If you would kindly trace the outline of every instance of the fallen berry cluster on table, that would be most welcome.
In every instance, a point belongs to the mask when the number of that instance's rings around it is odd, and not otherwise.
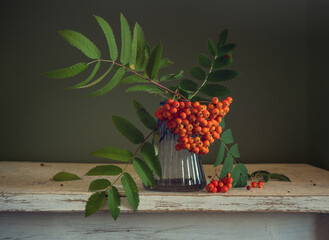
[[[158,109],[155,113],[155,116],[162,121],[167,121],[166,126],[175,134],[179,135],[178,143],[175,148],[178,151],[186,149],[193,153],[200,155],[209,153],[209,145],[215,141],[215,140],[220,138],[220,134],[222,133],[222,129],[219,125],[223,118],[229,111],[229,106],[233,100],[230,96],[220,102],[217,97],[213,97],[211,102],[207,105],[200,104],[200,102],[180,101],[175,101],[172,99],[168,99],[166,104]]]
[[[230,173],[227,173],[227,177],[225,177],[221,179],[219,177],[219,180],[212,179],[210,183],[206,186],[206,190],[213,193],[220,192],[224,193],[228,191],[228,189],[232,188],[233,177],[232,179]]]

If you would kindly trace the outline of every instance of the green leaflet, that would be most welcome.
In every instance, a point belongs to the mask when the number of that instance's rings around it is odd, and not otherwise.
[[[56,181],[69,181],[82,179],[80,177],[75,174],[67,172],[60,172],[55,175],[54,174],[53,180]]]
[[[139,203],[139,195],[137,186],[135,182],[129,173],[125,172],[122,176],[121,178],[121,182],[124,190],[126,194],[127,199],[129,203],[134,210],[137,210]]]
[[[208,79],[209,82],[214,82],[227,81],[235,78],[240,75],[239,73],[233,70],[216,70],[218,71],[214,71],[209,74]]]
[[[67,89],[76,89],[81,87],[82,86],[87,84],[91,81],[98,71],[100,66],[100,62],[97,62],[97,63],[94,68],[92,72],[87,79]]]
[[[199,64],[204,67],[206,68],[210,68],[211,66],[211,61],[206,55],[202,54],[200,56],[199,54],[198,60]]]
[[[112,120],[118,131],[124,136],[131,142],[135,144],[137,144],[141,143],[144,139],[144,135],[131,123],[127,120],[121,117],[117,116],[112,116]]]
[[[146,127],[151,130],[155,129],[157,127],[157,123],[154,118],[150,115],[142,105],[142,104],[137,101],[134,98],[133,100],[133,106],[135,110],[138,117],[144,125]]]
[[[145,91],[151,93],[163,93],[160,89],[159,87],[151,85],[138,85],[131,87],[126,90],[125,92],[129,92],[140,91]]]
[[[215,59],[214,62],[213,68],[216,69],[224,67],[232,63],[233,61],[232,54],[230,51],[228,54],[229,58],[228,59],[224,56],[221,56]]]
[[[85,217],[87,217],[94,214],[98,211],[99,211],[103,204],[105,199],[105,192],[97,193],[97,192],[93,194],[92,194],[89,198],[85,206]]]
[[[122,171],[123,170],[119,167],[114,165],[100,165],[93,168],[86,173],[87,176],[103,176],[101,175],[108,176],[115,176],[121,173]]]
[[[120,213],[120,207],[119,209],[120,203],[120,196],[117,188],[113,186],[112,186],[110,190],[108,192],[108,207],[111,214],[114,220],[116,220],[118,217]]]
[[[215,56],[216,55],[216,51],[215,46],[212,40],[210,38],[207,43],[208,48],[209,52],[212,56]]]
[[[230,89],[229,89],[225,86],[217,84],[205,84],[200,90],[200,92],[207,95],[211,97],[224,97],[231,94],[232,93]]]
[[[116,60],[118,56],[118,52],[116,43],[114,35],[112,30],[109,24],[102,18],[98,16],[94,15],[95,18],[103,31],[107,41],[110,53],[110,58],[114,61]]]
[[[132,48],[131,52],[130,61],[129,65],[135,69],[136,71],[140,71],[142,69],[144,61],[145,55],[145,49],[146,45],[144,37],[144,34],[139,24],[137,23],[136,22],[134,29],[133,39],[132,44]]]
[[[82,52],[88,57],[92,59],[98,59],[102,56],[98,48],[87,38],[82,34],[78,32],[71,30],[65,30],[63,31],[59,31],[59,34],[73,46],[80,50]]]
[[[133,166],[136,172],[144,184],[146,186],[150,186],[151,188],[155,187],[155,181],[154,176],[151,170],[145,162],[138,158],[135,158],[133,162]]]
[[[224,55],[232,51],[237,45],[238,44],[232,43],[228,44],[227,44],[223,46],[218,47],[218,52],[217,54],[219,57]]]
[[[267,176],[271,179],[275,179],[277,180],[291,182],[291,180],[286,176],[282,174],[275,173],[271,173]]]
[[[240,163],[235,167],[238,167],[240,170],[240,175],[239,179],[236,182],[235,181],[233,186],[236,187],[245,187],[247,185],[248,177],[248,171],[244,164]]]
[[[121,68],[119,68],[116,72],[112,78],[105,86],[98,90],[88,95],[88,97],[100,96],[105,94],[107,93],[117,86],[120,80],[121,80],[125,73],[125,69]]]
[[[219,35],[219,39],[218,46],[223,46],[226,42],[228,35],[228,29],[226,29],[222,31]]]
[[[122,13],[120,14],[121,30],[121,49],[120,62],[124,65],[128,63],[130,59],[131,49],[131,33],[129,25],[126,19]]]
[[[241,168],[237,165],[236,165],[233,170],[231,176],[233,179],[232,186],[234,187],[239,180],[240,178],[241,172]]]
[[[110,72],[112,69],[114,65],[112,64],[109,68],[104,74],[94,81],[88,84],[84,85],[78,88],[87,88],[95,85],[102,81]]]
[[[174,63],[169,59],[167,58],[164,58],[160,60],[160,66],[159,67],[160,69],[171,65]]]
[[[220,175],[220,178],[222,178],[227,176],[227,173],[232,173],[233,167],[233,156],[232,158],[231,154],[227,154],[227,155],[224,162]]]
[[[105,179],[97,179],[93,181],[92,181],[89,186],[89,191],[95,191],[102,190],[109,187],[110,185],[111,187],[111,184],[109,180]]]
[[[240,153],[238,148],[238,144],[236,142],[230,149],[230,151],[233,156],[233,157],[238,158],[240,158]]]
[[[232,134],[232,130],[230,129],[228,129],[224,131],[221,136],[221,140],[226,144],[230,144],[234,142],[234,140]]]
[[[194,68],[193,66],[190,70],[190,75],[194,78],[198,80],[203,81],[205,79],[206,75],[204,71],[200,68],[196,66]]]
[[[217,158],[215,162],[214,167],[215,167],[219,166],[222,162],[224,157],[225,151],[225,145],[222,143],[221,143]]]
[[[206,101],[210,102],[212,101],[208,99],[203,97],[194,96],[192,99],[189,99],[193,102],[198,101]]]
[[[118,148],[112,147],[107,147],[99,149],[98,149],[92,152],[91,154],[98,157],[111,159],[114,160],[125,162],[129,162],[131,159],[133,155],[130,151],[126,150],[122,150]]]
[[[170,81],[173,80],[180,79],[183,75],[184,71],[180,71],[179,73],[175,74],[169,74],[165,75],[160,78],[160,82]]]
[[[146,80],[134,74],[135,75],[131,75],[125,78],[120,81],[120,84],[138,83],[145,83],[150,82]]]
[[[146,71],[145,72],[147,76],[151,79],[157,79],[159,70],[160,68],[160,62],[162,54],[162,44],[160,41],[152,50],[149,57],[146,67]]]
[[[182,89],[188,92],[193,92],[197,90],[198,84],[191,80],[187,79],[184,79],[180,81],[179,86]]]
[[[151,143],[147,142],[145,142],[141,148],[141,153],[144,159],[148,165],[160,178],[162,177],[162,173],[161,164],[158,158],[156,157],[154,147]]]
[[[45,73],[42,74],[51,78],[56,78],[56,79],[73,77],[74,76],[84,71],[88,68],[88,64],[81,62],[72,66],[65,68],[55,70]]]

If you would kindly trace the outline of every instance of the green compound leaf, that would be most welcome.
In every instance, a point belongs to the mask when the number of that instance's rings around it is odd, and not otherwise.
[[[88,57],[92,59],[98,59],[102,56],[98,48],[86,37],[82,34],[78,32],[71,30],[65,30],[63,31],[59,31],[59,34],[67,41],[73,46],[80,50],[82,52]]]
[[[160,41],[152,50],[149,57],[146,67],[146,71],[145,72],[147,76],[151,79],[157,79],[159,70],[160,68],[160,62],[162,54],[162,44]]]
[[[103,158],[106,158],[118,161],[125,162],[129,162],[131,159],[133,155],[130,151],[126,150],[122,150],[118,148],[112,147],[106,147],[94,151],[91,153],[94,157],[95,156]]]
[[[95,191],[102,190],[109,187],[110,185],[111,187],[111,184],[109,180],[105,179],[97,179],[93,181],[92,181],[89,186],[89,191]]]
[[[75,174],[67,172],[60,172],[55,175],[54,174],[53,180],[56,181],[69,181],[82,179],[80,177]]]
[[[126,19],[122,13],[120,14],[121,30],[121,47],[120,62],[124,65],[128,63],[130,59],[131,49],[131,33],[129,25]]]
[[[263,170],[258,170],[260,171],[255,171],[252,173],[251,173],[250,177],[264,177],[262,176],[266,175],[270,174],[270,172]]]
[[[150,143],[149,142],[145,142],[141,148],[141,153],[144,159],[148,165],[152,170],[154,172],[161,178],[162,177],[162,173],[161,164],[158,158],[156,157],[155,152],[154,146]]]
[[[133,39],[132,44],[132,48],[131,52],[130,61],[129,65],[135,69],[136,71],[140,71],[142,69],[145,57],[145,53],[146,43],[144,38],[144,34],[142,30],[142,29],[138,23],[136,23],[134,29]]]
[[[234,142],[234,140],[232,134],[232,130],[230,129],[228,129],[224,131],[221,136],[221,140],[226,144],[230,144]]]
[[[114,35],[112,30],[109,24],[102,18],[98,16],[94,15],[95,18],[103,31],[107,41],[110,53],[110,58],[114,61],[117,59],[118,55],[118,51]]]
[[[157,127],[157,123],[155,119],[151,116],[143,106],[143,105],[134,99],[133,100],[133,106],[135,110],[138,117],[144,125],[146,127],[151,130],[155,129]]]
[[[205,79],[206,75],[206,73],[200,68],[196,66],[194,68],[193,66],[190,70],[190,75],[194,78],[198,80],[203,81]]]
[[[112,69],[114,65],[112,64],[106,72],[101,76],[97,79],[90,83],[82,86],[78,88],[87,88],[95,85],[102,81],[110,72]]]
[[[225,150],[225,145],[222,143],[221,143],[217,158],[215,162],[214,167],[215,167],[219,166],[222,162],[224,158]]]
[[[86,173],[87,176],[115,176],[121,173],[122,171],[123,170],[119,167],[114,165],[101,165],[93,168]]]
[[[127,199],[131,207],[135,210],[137,210],[139,203],[139,195],[137,186],[135,182],[129,173],[125,172],[122,176],[121,181],[123,188],[126,194]]]
[[[133,162],[133,166],[136,172],[144,184],[146,186],[150,186],[151,188],[155,187],[155,181],[154,176],[151,170],[145,162],[138,158],[135,158]]]
[[[55,70],[45,73],[42,74],[48,77],[58,79],[63,78],[67,78],[72,77],[84,71],[88,68],[88,64],[81,62],[69,67]]]
[[[230,89],[225,86],[217,84],[205,84],[200,90],[200,92],[207,95],[211,97],[224,97],[230,95],[232,93]]]
[[[212,56],[215,56],[216,55],[216,51],[215,46],[212,40],[210,38],[207,43],[208,48],[209,52]]]
[[[208,81],[213,82],[227,81],[235,78],[241,74],[233,70],[218,70],[210,73],[208,77]]]
[[[270,173],[269,175],[268,173],[268,177],[271,179],[275,179],[277,180],[291,182],[291,180],[286,176],[282,174],[274,173]]]
[[[227,173],[232,173],[233,167],[233,156],[232,158],[231,154],[227,154],[227,155],[224,162],[223,167],[220,174],[220,178],[226,177],[227,175]]]
[[[159,67],[160,69],[171,65],[174,63],[169,59],[167,58],[164,58],[160,60],[160,66]]]
[[[206,55],[202,54],[200,56],[199,54],[198,60],[199,64],[204,67],[206,68],[210,68],[211,66],[211,61]]]
[[[182,79],[184,80],[181,80],[179,84],[179,88],[180,88],[188,92],[193,92],[197,90],[198,84],[191,80],[186,79]]]
[[[228,29],[226,29],[222,31],[219,35],[219,39],[218,46],[223,46],[226,42],[228,35]]]
[[[235,187],[245,187],[247,185],[248,177],[248,171],[244,164],[240,163],[235,167],[238,167],[240,172],[240,176],[237,181],[234,181],[234,178],[232,177],[233,179],[233,183],[231,184]]]
[[[153,93],[163,93],[160,89],[159,87],[151,85],[137,85],[132,87],[131,87],[126,90],[125,92],[130,92],[141,91],[145,91],[152,94]]]
[[[85,217],[86,217],[90,216],[94,214],[98,211],[100,210],[103,205],[105,198],[105,192],[97,193],[97,192],[93,194],[89,197],[89,198],[86,204],[85,209]]]
[[[114,220],[116,220],[118,217],[120,213],[120,207],[119,209],[120,203],[120,196],[117,188],[113,186],[112,186],[110,190],[108,192],[108,207],[111,214]]]
[[[119,68],[116,72],[112,78],[105,86],[98,90],[88,95],[88,97],[100,96],[105,94],[107,93],[117,86],[120,80],[121,80],[125,73],[125,69],[121,68]]]
[[[120,84],[138,83],[147,83],[148,81],[144,79],[143,78],[136,75],[131,75],[125,78],[120,81]]]
[[[121,117],[117,116],[112,116],[112,120],[114,124],[120,133],[124,136],[131,142],[135,144],[137,144],[141,143],[144,139],[144,135],[131,123],[127,120]]]
[[[229,53],[230,52],[238,45],[234,43],[230,43],[220,47],[218,47],[218,51],[217,55],[220,56],[222,56]]]
[[[228,59],[224,56],[219,57],[214,60],[214,63],[213,68],[216,69],[224,67],[232,63],[233,61],[232,54],[230,51],[227,55],[230,57]]]
[[[98,71],[100,66],[100,62],[97,62],[97,63],[94,68],[92,72],[87,79],[73,86],[68,88],[69,89],[76,89],[81,87],[82,86],[87,84],[91,81]]]
[[[219,124],[219,126],[223,127],[221,128],[224,129],[225,127],[225,120],[223,117],[221,121]]]
[[[180,71],[179,73],[175,74],[169,74],[165,75],[160,78],[160,82],[170,81],[173,80],[180,79],[183,75],[184,71]]]
[[[230,149],[230,151],[233,156],[233,157],[238,158],[240,158],[240,153],[238,148],[238,144],[237,143],[233,145]]]

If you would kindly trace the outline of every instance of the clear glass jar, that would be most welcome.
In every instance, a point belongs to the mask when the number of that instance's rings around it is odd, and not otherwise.
[[[155,189],[145,188],[150,190],[172,192],[185,192],[198,191],[202,189],[206,186],[206,180],[202,164],[201,157],[184,149],[180,151],[176,151],[175,147],[178,141],[179,136],[175,134],[163,123],[160,127],[159,136],[158,153],[159,159],[161,163],[162,169],[162,178],[155,176],[156,184]]]

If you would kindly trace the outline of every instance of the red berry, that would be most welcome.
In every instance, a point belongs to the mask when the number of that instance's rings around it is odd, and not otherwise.
[[[264,182],[263,181],[259,181],[258,183],[258,187],[261,188],[263,188],[264,184]]]
[[[252,182],[252,187],[255,188],[257,187],[257,182]]]
[[[224,193],[228,191],[228,187],[227,186],[223,186],[221,189],[222,190],[220,191]]]
[[[211,182],[216,188],[218,185],[218,181],[213,179]]]
[[[41,163],[40,166],[44,166],[44,163]]]
[[[212,193],[216,193],[217,192],[217,188],[215,186],[211,191]]]
[[[252,189],[251,188],[251,186],[249,185],[245,188],[248,190]]]
[[[211,183],[210,183],[206,186],[206,190],[209,192],[211,192],[211,191],[214,187],[215,186]]]

